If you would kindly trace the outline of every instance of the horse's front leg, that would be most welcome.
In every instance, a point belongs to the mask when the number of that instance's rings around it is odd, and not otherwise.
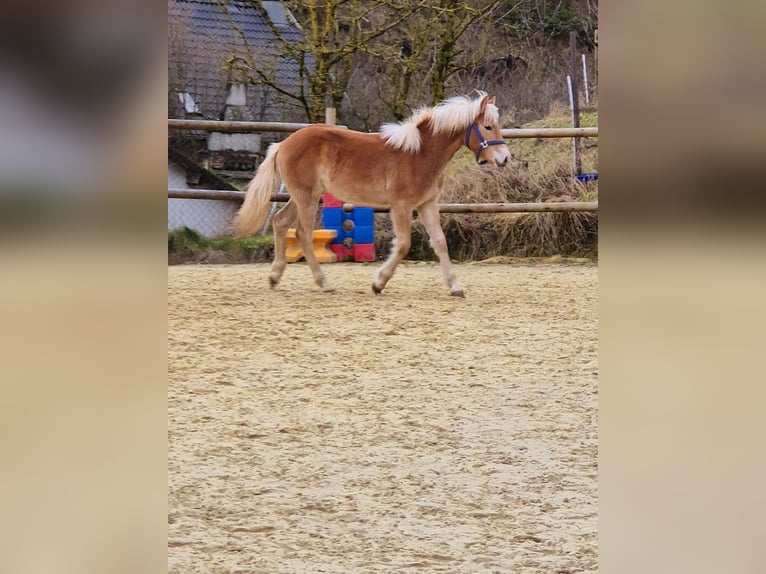
[[[430,239],[430,243],[439,260],[441,270],[445,283],[450,289],[451,295],[460,297],[464,297],[464,293],[458,282],[453,270],[448,251],[446,240],[441,226],[437,199],[435,198],[417,208],[418,212],[428,234]]]
[[[377,271],[372,285],[372,289],[375,294],[380,294],[394,273],[396,268],[399,263],[409,251],[411,243],[411,231],[412,211],[409,206],[401,207],[396,207],[392,206],[390,214],[395,235],[389,257]]]

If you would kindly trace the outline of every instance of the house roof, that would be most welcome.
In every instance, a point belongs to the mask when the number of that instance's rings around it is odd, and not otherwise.
[[[222,119],[227,95],[227,85],[230,81],[237,82],[236,73],[222,69],[226,60],[237,56],[252,60],[275,75],[278,86],[293,93],[299,93],[301,83],[297,62],[280,54],[280,45],[265,18],[270,18],[283,37],[289,41],[301,40],[301,32],[279,2],[262,2],[263,9],[251,2],[210,0],[169,0],[168,7],[169,29],[169,89],[179,94],[187,93],[193,100],[202,116],[211,119]],[[278,121],[298,121],[302,119],[300,111],[272,90],[262,86],[248,86],[247,108],[251,117],[242,119]],[[177,104],[168,111],[175,117],[183,117],[186,110],[193,109],[187,100],[177,99]]]

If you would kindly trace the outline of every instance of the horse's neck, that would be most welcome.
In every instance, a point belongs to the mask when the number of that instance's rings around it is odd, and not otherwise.
[[[463,135],[460,133],[450,135],[440,134],[434,134],[427,130],[424,130],[421,135],[423,145],[421,153],[429,158],[435,165],[439,165],[443,169],[463,144]]]

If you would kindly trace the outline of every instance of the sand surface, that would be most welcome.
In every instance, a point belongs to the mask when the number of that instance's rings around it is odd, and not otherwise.
[[[295,573],[440,572],[557,573],[597,571],[597,270],[596,266],[465,264],[455,266],[467,299],[450,297],[434,263],[404,262],[381,297],[370,292],[374,264],[342,263],[323,266],[337,292],[323,294],[313,284],[306,263],[291,264],[276,291],[267,288],[267,264],[220,266],[187,265],[168,267],[169,373],[169,573]]]

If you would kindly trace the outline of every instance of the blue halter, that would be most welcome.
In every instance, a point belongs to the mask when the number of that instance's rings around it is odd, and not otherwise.
[[[479,162],[479,158],[482,151],[491,145],[505,145],[505,140],[485,140],[482,135],[475,121],[466,131],[465,144],[470,150],[469,142],[472,129],[476,134],[479,141],[479,147],[476,152],[476,161]]]

